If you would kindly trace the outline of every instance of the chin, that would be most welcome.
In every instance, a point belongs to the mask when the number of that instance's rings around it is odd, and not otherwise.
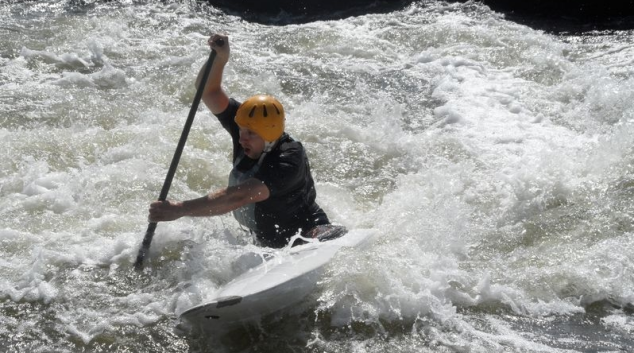
[[[244,152],[247,157],[252,159],[256,159],[259,158],[259,155],[256,155],[252,152],[248,150],[245,150]]]

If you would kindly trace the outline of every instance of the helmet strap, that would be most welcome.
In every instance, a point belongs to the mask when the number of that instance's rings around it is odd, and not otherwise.
[[[270,142],[266,142],[265,140],[264,148],[263,152],[266,153],[270,152],[275,146],[279,140],[280,139]]]
[[[277,144],[279,140],[280,139],[270,142],[265,141],[264,148],[264,149],[258,161],[258,165],[261,165],[262,162],[265,157]]]

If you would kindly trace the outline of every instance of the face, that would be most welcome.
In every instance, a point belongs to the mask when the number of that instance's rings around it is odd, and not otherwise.
[[[250,158],[254,159],[258,159],[261,155],[263,151],[265,146],[265,142],[259,135],[252,131],[246,128],[240,127],[239,132],[239,143],[243,148],[246,155]]]

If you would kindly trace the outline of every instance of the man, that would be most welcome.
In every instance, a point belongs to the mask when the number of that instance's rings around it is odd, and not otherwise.
[[[325,240],[338,237],[346,233],[345,227],[331,225],[326,214],[315,202],[316,192],[307,157],[302,144],[285,133],[285,115],[283,107],[276,98],[265,95],[256,95],[241,103],[229,98],[222,88],[223,70],[229,59],[230,49],[228,36],[216,34],[209,38],[210,47],[217,52],[201,99],[233,138],[233,168],[229,177],[229,186],[199,198],[180,202],[174,201],[155,202],[150,205],[149,218],[150,222],[171,221],[186,216],[214,216],[232,212],[239,223],[249,229],[254,235],[258,244],[271,247],[284,247],[291,237],[301,232],[302,236]],[[196,81],[197,88],[206,67],[202,67]]]

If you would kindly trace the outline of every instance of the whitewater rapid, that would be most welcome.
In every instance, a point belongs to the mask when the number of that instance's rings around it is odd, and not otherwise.
[[[8,352],[58,351],[63,352],[132,350],[139,352],[203,351],[426,352],[541,352],[632,351],[634,287],[634,204],[634,79],[632,31],[555,35],[514,23],[478,3],[452,4],[423,0],[398,11],[284,26],[251,23],[192,2],[88,2],[83,5],[53,0],[38,3],[16,2],[0,5],[0,236],[0,345]],[[144,274],[134,273],[132,266],[147,224],[147,205],[157,198],[195,92],[194,79],[209,53],[205,42],[212,32],[229,33],[233,57],[225,71],[225,89],[239,100],[256,93],[274,94],[286,107],[288,132],[306,145],[317,186],[318,202],[334,222],[350,228],[372,228],[380,234],[363,252],[345,251],[334,258],[313,294],[299,305],[227,337],[200,337],[181,330],[176,317],[186,309],[208,299],[235,275],[235,260],[245,253],[268,251],[256,248],[231,216],[179,220],[158,225]],[[170,192],[170,199],[194,198],[227,184],[231,139],[205,107],[200,107]]]

